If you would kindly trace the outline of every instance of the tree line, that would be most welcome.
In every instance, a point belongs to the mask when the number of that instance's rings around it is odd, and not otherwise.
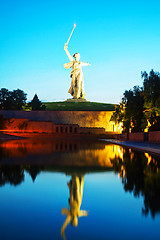
[[[115,111],[112,115],[110,121],[114,121],[116,124],[122,122],[123,132],[129,133],[129,131],[134,132],[139,132],[143,131],[147,126],[149,131],[160,131],[160,73],[156,72],[152,69],[149,74],[145,71],[140,73],[143,80],[143,87],[138,86],[134,86],[133,89],[127,90],[124,91],[120,104],[115,106]]]
[[[0,93],[0,110],[23,110],[21,109],[27,110],[25,109],[32,110],[45,110],[46,106],[40,101],[36,93],[32,99],[33,100],[27,103],[27,95],[24,91],[19,89],[11,91],[5,88],[1,88]]]

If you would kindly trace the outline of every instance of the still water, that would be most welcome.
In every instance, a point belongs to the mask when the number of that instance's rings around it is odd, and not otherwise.
[[[38,141],[33,140],[17,140],[0,142],[0,239],[5,240],[40,239],[65,239],[69,240],[74,239],[140,239],[160,239],[160,158],[152,156],[147,153],[137,152],[114,145],[101,142],[88,142],[57,140],[59,141]]]

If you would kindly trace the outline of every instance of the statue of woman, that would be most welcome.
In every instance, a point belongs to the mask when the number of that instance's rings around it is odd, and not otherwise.
[[[72,57],[67,48],[68,48],[67,44],[65,44],[64,49],[68,57],[71,62],[64,64],[64,68],[68,69],[70,68],[74,69],[71,72],[70,77],[72,78],[71,82],[71,86],[68,92],[72,95],[74,99],[84,99],[85,95],[84,88],[84,84],[83,73],[81,67],[84,66],[90,66],[89,62],[85,63],[79,61],[80,57],[80,55],[79,53],[75,53]]]

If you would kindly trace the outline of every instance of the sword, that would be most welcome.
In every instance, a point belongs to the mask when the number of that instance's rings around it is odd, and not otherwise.
[[[76,24],[74,24],[74,26],[70,35],[68,39],[66,44],[64,45],[68,45],[69,42],[74,30],[76,26]]]

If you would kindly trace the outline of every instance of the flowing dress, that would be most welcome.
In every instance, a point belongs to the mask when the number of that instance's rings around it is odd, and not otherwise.
[[[77,99],[79,98],[83,98],[83,100],[85,96],[84,87],[84,81],[83,77],[82,66],[85,64],[79,61],[74,60],[68,63],[64,64],[64,68],[68,69],[70,68],[74,69],[71,72],[70,77],[72,78],[71,82],[71,86],[68,92],[73,96],[73,98]]]

